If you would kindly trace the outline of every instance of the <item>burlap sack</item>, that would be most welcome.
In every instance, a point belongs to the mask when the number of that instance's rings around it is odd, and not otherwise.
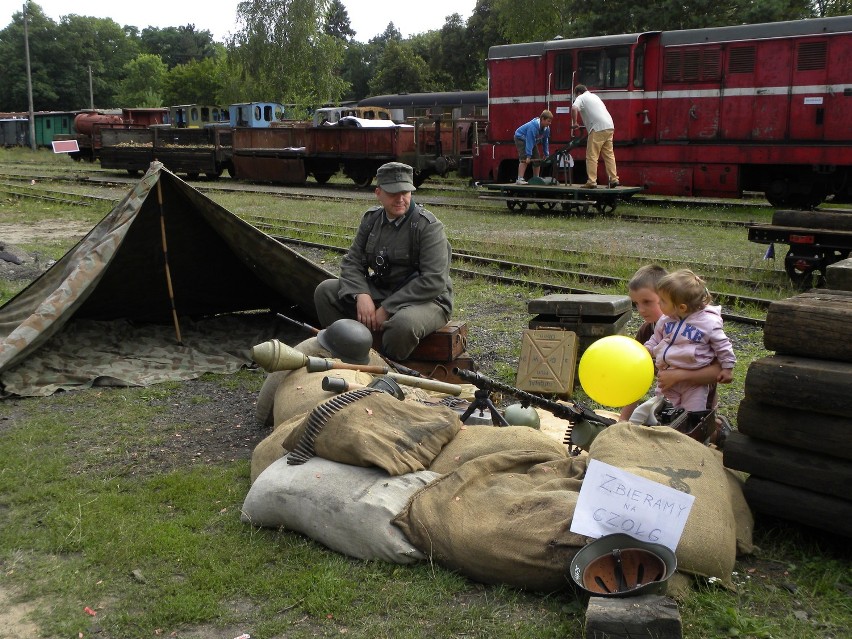
[[[281,371],[274,371],[268,374],[258,394],[256,405],[256,418],[258,423],[267,426],[272,426],[276,423],[273,418],[274,400],[278,386],[291,371],[285,370]],[[329,357],[330,353],[321,346],[316,337],[311,337],[294,346],[294,349],[308,356]]]
[[[448,408],[401,401],[386,393],[375,392],[336,411],[326,419],[314,442],[314,454],[326,459],[356,466],[378,466],[393,476],[428,469],[437,454],[458,432],[461,425],[458,414]],[[305,433],[310,419],[310,414],[290,434],[282,444],[287,449],[293,451]]]
[[[310,411],[323,402],[333,397],[336,393],[322,390],[322,381],[324,377],[337,377],[359,385],[366,385],[373,381],[373,376],[367,373],[345,369],[331,370],[323,372],[309,373],[304,367],[290,372],[279,384],[275,394],[273,415],[275,425],[287,421],[296,415]]]
[[[585,543],[586,538],[569,531],[586,465],[585,461],[553,452],[503,451],[471,460],[417,492],[406,507],[393,521],[413,544],[433,561],[481,582],[509,584],[516,587],[549,592],[570,586],[569,565],[572,558]]]
[[[286,458],[279,459],[264,470],[253,484],[243,503],[241,521],[259,526],[288,529],[304,534],[333,550],[362,560],[382,560],[403,564],[422,560],[423,556],[390,521],[400,511],[413,493],[439,476],[435,473],[425,471],[392,477],[380,469],[355,467],[315,457],[300,465],[288,465]]]
[[[250,479],[252,484],[263,471],[275,461],[285,456],[288,452],[282,445],[293,429],[299,426],[305,417],[306,413],[302,413],[278,425],[273,432],[256,445],[253,451],[251,460]]]
[[[463,426],[453,439],[440,452],[429,467],[432,471],[445,474],[453,471],[466,462],[481,456],[504,451],[530,451],[545,452],[564,457],[568,456],[565,446],[542,432],[525,426],[494,427],[485,425]]]
[[[596,437],[590,448],[589,459],[596,459],[640,476],[693,495],[695,499],[676,552],[679,571],[706,577],[716,577],[729,587],[733,587],[732,574],[737,552],[737,515],[743,517],[742,506],[745,502],[737,482],[732,480],[722,463],[722,454],[667,426],[644,426],[623,422],[608,427]],[[751,530],[751,524],[739,527],[740,531]],[[735,502],[740,513],[734,513]],[[750,539],[742,542],[750,545]]]
[[[258,423],[267,426],[278,424],[284,420],[276,420],[274,410],[276,393],[281,383],[293,371],[285,370],[283,371],[274,371],[268,374],[258,394],[256,405],[256,419]],[[294,350],[298,351],[308,356],[326,358],[332,358],[331,353],[322,347],[316,337],[311,337],[294,346]],[[371,349],[369,356],[369,365],[387,365],[379,353]]]

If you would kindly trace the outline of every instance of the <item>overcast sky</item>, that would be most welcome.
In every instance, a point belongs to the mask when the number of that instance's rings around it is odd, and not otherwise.
[[[194,24],[197,30],[209,30],[216,41],[221,41],[234,30],[237,2],[215,2],[205,3],[170,0],[146,0],[139,2],[124,0],[105,0],[98,2],[75,0],[35,0],[46,15],[58,23],[61,16],[73,14],[113,19],[122,26],[131,25],[143,29],[148,26],[163,28]],[[471,15],[477,0],[422,0],[399,3],[395,10],[381,9],[378,0],[341,0],[347,10],[356,40],[366,42],[383,31],[391,21],[404,37],[440,28],[449,14],[459,13],[465,22]],[[0,0],[0,30],[9,25],[13,14],[23,10],[23,0]],[[211,8],[207,12],[201,9],[205,4]]]

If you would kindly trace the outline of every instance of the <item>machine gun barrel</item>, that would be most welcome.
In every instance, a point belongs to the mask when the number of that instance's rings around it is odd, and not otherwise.
[[[588,408],[574,402],[566,404],[546,399],[472,371],[458,368],[453,368],[453,374],[482,390],[491,391],[497,390],[512,396],[524,402],[541,408],[550,412],[559,418],[564,419],[572,423],[583,420],[606,426],[613,424],[616,420],[596,414]]]

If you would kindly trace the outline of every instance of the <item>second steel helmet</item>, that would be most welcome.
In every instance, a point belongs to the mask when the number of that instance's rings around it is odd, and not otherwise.
[[[332,356],[347,363],[356,364],[368,364],[370,360],[369,353],[373,343],[373,337],[371,331],[361,323],[353,319],[339,319],[317,334],[317,338],[321,346],[330,352]]]
[[[582,548],[571,561],[570,568],[571,576],[575,583],[587,592],[595,596],[612,597],[624,597],[645,594],[662,594],[665,590],[665,583],[676,570],[677,562],[674,552],[666,546],[641,541],[624,534],[612,534],[601,537]]]

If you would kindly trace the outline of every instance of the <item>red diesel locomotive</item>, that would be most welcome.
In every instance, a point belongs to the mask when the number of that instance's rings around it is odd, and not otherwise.
[[[551,133],[551,152],[571,142],[570,109],[573,87],[581,82],[603,99],[614,119],[616,156],[621,184],[643,186],[648,193],[689,196],[738,197],[745,191],[762,191],[774,207],[811,208],[831,194],[837,202],[852,200],[852,27],[852,16],[761,24],[619,35],[495,46],[488,52],[488,131],[474,158],[474,180],[512,182],[517,175],[517,158],[513,138],[515,129],[547,108],[556,114]],[[574,182],[586,180],[583,145],[574,151]]]

